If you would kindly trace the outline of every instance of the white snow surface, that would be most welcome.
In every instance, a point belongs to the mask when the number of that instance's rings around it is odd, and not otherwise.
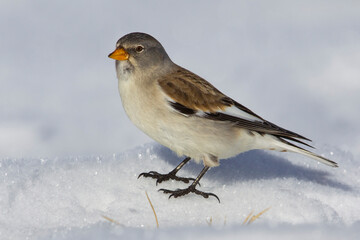
[[[291,1],[232,0],[226,1],[193,0],[175,1],[144,1],[140,0],[78,1],[17,0],[0,2],[0,239],[220,239],[317,239],[350,239],[360,235],[359,159],[360,155],[360,43],[360,1],[323,1],[319,0]],[[331,168],[300,155],[259,151],[251,151],[221,162],[219,167],[211,169],[203,178],[199,189],[217,194],[221,200],[220,204],[214,199],[191,195],[176,200],[156,190],[163,188],[173,189],[187,187],[185,183],[169,182],[156,185],[154,179],[137,178],[139,173],[153,170],[163,173],[169,172],[182,160],[167,149],[155,143],[133,126],[123,111],[118,93],[114,62],[107,57],[121,36],[134,31],[148,32],[160,41],[174,62],[207,79],[221,91],[273,123],[314,140],[317,153],[338,162],[340,168]],[[203,167],[191,162],[178,175],[196,177]],[[244,220],[251,212],[255,213],[271,208],[250,225],[242,225]],[[160,227],[156,229],[154,216],[146,197],[147,192],[156,210]],[[117,224],[108,221],[103,216],[113,219]]]
[[[173,189],[186,187],[188,184],[171,181],[162,183],[156,186],[154,178],[136,178],[142,172],[153,170],[163,173],[169,172],[182,160],[167,149],[157,144],[148,144],[123,153],[106,156],[101,156],[31,159],[2,159],[0,171],[1,180],[0,191],[0,239],[120,239],[124,238],[159,239],[191,239],[195,237],[201,239],[232,239],[236,236],[252,236],[256,239],[268,236],[284,239],[291,235],[298,239],[314,234],[321,238],[335,239],[345,233],[350,237],[359,233],[360,211],[359,165],[350,154],[340,151],[324,152],[323,155],[331,158],[340,164],[340,168],[331,168],[300,155],[290,154],[276,155],[262,151],[251,151],[221,162],[220,166],[210,170],[201,181],[199,189],[217,194],[221,203],[212,197],[208,199],[195,195],[168,199],[168,195],[158,191],[159,188]],[[194,177],[200,172],[202,166],[191,162],[179,172],[179,176]],[[250,212],[256,214],[267,208],[271,208],[250,225],[241,225]],[[145,192],[147,192],[155,209],[160,227],[156,230],[156,222]],[[104,216],[117,222],[117,225],[107,220]]]

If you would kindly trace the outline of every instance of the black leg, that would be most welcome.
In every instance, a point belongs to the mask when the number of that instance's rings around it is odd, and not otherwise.
[[[142,173],[137,177],[140,178],[141,176],[146,177],[150,177],[156,179],[157,179],[156,184],[172,179],[177,181],[181,181],[185,183],[189,183],[190,180],[196,181],[195,180],[194,178],[188,178],[178,177],[177,178],[176,173],[192,158],[188,157],[184,159],[177,167],[167,174],[161,174],[157,172],[153,171],[151,171],[147,173]]]
[[[195,194],[203,196],[205,198],[209,198],[207,197],[212,196],[216,198],[219,202],[220,204],[220,200],[215,194],[211,193],[208,193],[200,191],[196,189],[196,185],[198,184],[200,180],[207,171],[208,171],[209,167],[205,166],[198,176],[194,181],[188,188],[184,189],[171,190],[163,189],[159,189],[159,191],[163,191],[165,193],[170,193],[170,194],[169,198],[173,197],[176,198],[191,193],[195,193]]]

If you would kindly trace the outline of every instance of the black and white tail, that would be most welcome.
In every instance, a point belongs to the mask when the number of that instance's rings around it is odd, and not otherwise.
[[[326,158],[321,156],[302,148],[295,145],[283,139],[279,138],[275,138],[273,144],[276,145],[276,150],[281,151],[287,151],[301,154],[309,157],[322,163],[332,167],[338,167],[338,164],[335,162]]]

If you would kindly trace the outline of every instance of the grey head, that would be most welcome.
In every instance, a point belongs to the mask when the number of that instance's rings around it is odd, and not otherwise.
[[[169,66],[173,64],[160,42],[150,35],[145,33],[136,32],[130,33],[122,37],[117,41],[116,46],[116,50],[109,55],[109,57],[115,59],[116,63],[117,71],[123,72],[124,74],[129,73],[135,73],[140,71],[143,73],[157,72],[161,72]]]

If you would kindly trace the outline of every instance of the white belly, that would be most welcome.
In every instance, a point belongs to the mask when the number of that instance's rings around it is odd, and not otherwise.
[[[190,157],[197,161],[203,161],[209,156],[215,156],[220,159],[232,157],[242,152],[257,148],[256,137],[251,136],[244,130],[232,126],[228,123],[208,120],[197,117],[186,117],[172,110],[166,101],[164,95],[162,95],[158,85],[154,83],[147,86],[142,83],[131,78],[119,79],[119,91],[122,101],[123,106],[130,120],[140,129],[149,136],[161,144],[171,149],[179,155],[185,155]]]

